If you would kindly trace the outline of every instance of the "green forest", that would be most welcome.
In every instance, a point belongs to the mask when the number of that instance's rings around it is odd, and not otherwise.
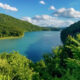
[[[15,18],[8,15],[2,14],[0,12],[0,38],[7,37],[17,37],[25,35],[24,34],[24,32],[38,31],[45,30],[51,30],[49,29],[44,27],[44,28],[34,25],[26,21],[23,21]]]
[[[76,38],[74,38],[70,36],[68,36],[66,43],[64,45],[60,46],[55,49],[54,49],[52,53],[46,54],[43,56],[43,60],[40,61],[35,63],[30,60],[27,58],[23,56],[16,52],[14,52],[7,54],[9,53],[4,53],[0,54],[0,80],[80,80],[80,74],[79,76],[80,72],[80,34],[78,34],[77,33]]]
[[[77,36],[75,35],[80,33],[80,21],[77,22],[68,27],[63,30],[62,29],[61,35],[61,39],[64,44],[66,41],[66,36],[67,38],[69,34],[70,35],[74,37]]]

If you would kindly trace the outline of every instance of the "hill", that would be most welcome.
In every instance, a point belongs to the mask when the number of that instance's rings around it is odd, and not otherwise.
[[[8,15],[2,14],[0,12],[0,38],[7,37],[16,37],[21,36],[25,33],[23,32],[35,31],[44,30],[44,29],[38,26],[32,24],[28,22],[17,19]]]
[[[80,21],[77,22],[68,27],[63,30],[62,29],[61,35],[61,39],[63,43],[65,43],[68,36],[68,35],[72,35],[70,36],[75,37],[76,34],[80,33]]]

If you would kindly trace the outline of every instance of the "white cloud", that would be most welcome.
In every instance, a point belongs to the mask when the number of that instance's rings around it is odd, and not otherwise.
[[[33,24],[41,26],[47,27],[51,26],[49,27],[66,27],[74,23],[74,21],[70,20],[62,20],[55,17],[54,17],[47,15],[40,15],[42,16],[38,15],[36,16],[31,18],[29,17],[23,17],[22,20],[27,21]]]
[[[53,16],[61,17],[70,18],[80,18],[80,11],[76,11],[74,8],[70,8],[66,9],[67,8],[60,8],[62,9],[58,9],[55,13],[54,11]]]
[[[39,4],[45,5],[45,2],[43,0],[39,2],[41,3]]]
[[[0,8],[1,8],[12,11],[18,11],[18,9],[7,4],[0,3]]]
[[[30,22],[33,20],[29,17],[23,17],[22,20]]]
[[[51,10],[55,10],[55,7],[54,6],[50,6],[49,10],[50,9]]]

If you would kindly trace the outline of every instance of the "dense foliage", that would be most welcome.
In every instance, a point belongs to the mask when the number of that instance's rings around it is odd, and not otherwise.
[[[39,30],[37,31],[42,30],[47,30],[49,29],[39,27],[39,26],[34,25],[26,21],[23,21],[12,17],[4,14],[0,14],[0,37],[4,37],[15,36],[19,36],[23,35],[24,32],[27,31],[25,32],[30,31],[36,31]]]
[[[44,55],[44,61],[38,62],[35,64],[34,69],[35,71],[39,72],[39,80],[43,79],[44,80],[80,80],[80,74],[79,76],[80,72],[80,35],[79,33],[76,37],[76,39],[72,38],[74,37],[69,36],[66,43],[62,46],[58,47],[54,50],[53,49],[53,53],[52,54]]]
[[[65,43],[68,36],[69,35],[74,36],[79,33],[80,33],[80,21],[78,22],[77,22],[71,25],[72,26],[65,28],[67,29],[62,30],[61,34],[61,38],[63,42],[64,43]]]
[[[23,56],[22,56],[16,52],[8,54],[9,53],[4,53],[0,54],[0,80],[80,80],[80,34],[78,34],[75,38],[75,40],[73,37],[69,36],[65,44],[56,48],[57,49],[53,50],[51,54],[46,54],[44,55],[44,59],[38,62],[34,63],[30,60]]]
[[[33,68],[29,68],[31,67],[29,66],[31,62],[30,60],[23,56],[22,56],[16,52],[13,53],[15,54],[11,53],[10,54],[6,53],[0,54],[0,80],[32,80],[32,77],[35,75],[37,74],[34,72],[33,73]]]

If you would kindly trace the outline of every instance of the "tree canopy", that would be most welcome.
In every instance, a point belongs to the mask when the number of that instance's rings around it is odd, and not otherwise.
[[[74,38],[76,35],[76,34],[80,33],[80,21],[77,22],[66,28],[62,30],[61,35],[61,39],[63,43],[65,43],[68,36],[69,35],[73,36]]]

